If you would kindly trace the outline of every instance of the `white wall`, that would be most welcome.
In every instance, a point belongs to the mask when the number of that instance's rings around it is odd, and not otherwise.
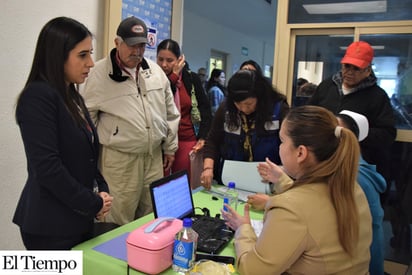
[[[12,223],[12,218],[18,199],[26,178],[26,161],[18,127],[14,120],[14,108],[16,97],[24,85],[30,69],[38,34],[45,23],[56,16],[67,16],[78,20],[87,26],[98,39],[103,38],[104,1],[98,0],[34,0],[2,0],[0,11],[0,59],[1,63],[0,70],[1,95],[0,100],[0,123],[1,127],[0,138],[0,183],[1,187],[0,194],[0,249],[24,249],[19,233],[18,227]],[[98,42],[95,48],[95,56],[100,58],[102,50]]]
[[[238,70],[241,63],[246,60],[253,59],[264,69],[264,65],[273,65],[274,53],[274,42],[275,38],[273,35],[273,41],[258,41],[255,39],[221,25],[218,25],[205,18],[185,10],[183,22],[183,34],[182,51],[185,55],[186,59],[189,63],[191,69],[196,72],[199,67],[207,67],[211,49],[229,54],[226,73],[227,73],[227,81],[234,71]],[[248,56],[241,55],[241,50],[242,46],[248,48]]]

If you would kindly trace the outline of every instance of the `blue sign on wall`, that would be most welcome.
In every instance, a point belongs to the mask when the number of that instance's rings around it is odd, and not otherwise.
[[[248,56],[248,48],[246,47],[241,47],[241,54],[245,56]]]

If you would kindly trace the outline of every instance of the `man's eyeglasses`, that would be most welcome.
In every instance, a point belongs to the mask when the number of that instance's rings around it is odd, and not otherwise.
[[[356,66],[349,64],[342,64],[342,69],[345,71],[351,71],[356,73],[361,72],[365,72],[367,71],[369,67],[367,67],[363,69],[360,68]]]

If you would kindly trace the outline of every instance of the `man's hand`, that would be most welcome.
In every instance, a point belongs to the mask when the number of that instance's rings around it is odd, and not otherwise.
[[[164,154],[163,165],[163,167],[165,171],[169,171],[171,168],[175,159],[174,155],[170,155]]]

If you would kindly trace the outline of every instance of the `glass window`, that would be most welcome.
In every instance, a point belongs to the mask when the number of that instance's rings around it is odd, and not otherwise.
[[[353,35],[339,35],[332,34],[328,35],[296,35],[295,62],[294,66],[295,70],[294,75],[294,80],[292,96],[292,106],[299,106],[305,104],[308,98],[311,94],[312,89],[317,87],[309,85],[302,86],[301,81],[317,85],[324,79],[329,77],[341,69],[340,61],[345,53],[346,46],[353,42],[354,38]]]
[[[370,34],[366,35],[361,35],[359,39],[370,43],[374,49],[373,69],[378,79],[378,83],[387,93],[390,98],[396,117],[398,129],[405,129],[412,130],[412,34]]]

